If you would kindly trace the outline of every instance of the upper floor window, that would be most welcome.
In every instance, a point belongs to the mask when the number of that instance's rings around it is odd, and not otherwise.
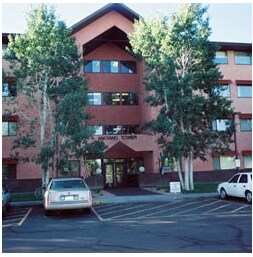
[[[252,119],[241,119],[240,122],[240,127],[241,131],[252,131]]]
[[[136,73],[136,62],[132,61],[120,61],[120,72],[122,73],[131,74]]]
[[[228,63],[227,52],[225,51],[217,51],[215,57],[214,62],[217,64],[226,64]]]
[[[9,82],[7,83],[3,83],[2,86],[2,96],[4,97],[17,96],[17,90],[16,83],[14,82]]]
[[[103,94],[99,93],[88,93],[88,105],[92,105],[90,106],[97,105],[101,105],[102,103],[102,97],[101,95]]]
[[[2,124],[2,135],[5,136],[16,136],[17,134],[17,122],[15,121],[3,121]]]
[[[100,61],[98,60],[87,60],[86,62],[85,60],[84,67],[84,71],[88,73],[100,73]]]
[[[250,52],[235,52],[235,64],[239,64],[250,65],[252,64],[252,56]]]
[[[122,97],[121,102],[122,100],[122,105],[138,105],[138,97],[137,93],[131,92],[125,92],[127,93],[122,93]]]
[[[106,105],[120,105],[120,93],[103,93],[103,104]]]
[[[233,120],[227,119],[218,119],[212,122],[212,127],[213,131],[225,131],[231,127],[233,122],[231,121]]]
[[[118,61],[110,60],[105,60],[103,61],[102,62],[102,72],[105,73],[118,73],[119,71],[119,63]]]
[[[219,85],[214,88],[214,92],[218,95],[219,95],[223,97],[229,97],[231,96],[230,91],[230,87],[229,85],[221,84],[223,85]]]
[[[252,96],[252,87],[251,85],[247,85],[237,84],[237,89],[238,97],[249,98],[253,97]]]

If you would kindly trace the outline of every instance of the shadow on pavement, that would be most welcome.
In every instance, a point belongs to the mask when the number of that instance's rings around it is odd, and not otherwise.
[[[160,194],[155,192],[149,191],[151,190],[146,190],[142,188],[109,188],[104,190],[114,195],[119,196],[128,196],[145,195],[162,195]]]

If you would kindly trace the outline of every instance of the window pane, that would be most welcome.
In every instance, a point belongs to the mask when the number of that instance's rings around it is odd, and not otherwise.
[[[138,105],[138,97],[137,93],[122,93],[122,105]]]
[[[232,123],[232,121],[228,119],[220,119],[222,120],[217,120],[212,122],[212,127],[213,131],[225,131],[229,128],[231,127]]]
[[[235,165],[235,157],[227,157],[229,156],[223,157],[224,156],[220,157],[221,170],[222,169],[232,169],[236,168]]]
[[[220,170],[221,169],[220,164],[220,158],[219,157],[215,157],[213,158],[214,170]]]
[[[121,61],[120,64],[121,73],[131,74],[136,73],[136,63],[133,61]]]
[[[252,156],[245,156],[243,157],[244,163],[244,168],[252,168]]]
[[[252,119],[241,119],[240,121],[241,131],[252,131]]]
[[[228,62],[227,55],[226,51],[217,51],[216,54],[214,61],[216,64],[227,64]]]
[[[98,60],[89,60],[85,62],[84,69],[85,72],[95,73],[99,73],[100,71],[100,61]]]
[[[105,73],[118,73],[119,65],[118,61],[112,61],[104,60],[106,61],[102,61],[102,72]]]
[[[17,123],[15,122],[9,122],[9,135],[11,136],[15,136],[17,133]]]
[[[235,64],[243,64],[250,65],[251,63],[251,53],[247,52],[235,52]]]
[[[138,134],[139,132],[139,126],[133,125],[124,125],[123,128],[123,134]]]
[[[103,133],[103,126],[95,126],[95,135],[102,135]]]
[[[101,105],[102,101],[101,97],[101,93],[88,93],[88,104],[92,106],[93,105]]]
[[[252,97],[252,86],[244,85],[237,85],[238,98],[239,97],[250,97],[248,98]]]
[[[107,125],[109,126],[105,126],[105,134],[108,135],[113,135],[122,134],[122,127],[118,125],[112,125],[114,126]]]
[[[230,97],[230,86],[228,85],[219,85],[214,88],[214,93],[223,97]]]
[[[8,136],[8,122],[2,122],[2,135],[4,136]]]
[[[103,104],[106,105],[120,105],[120,93],[103,93]]]

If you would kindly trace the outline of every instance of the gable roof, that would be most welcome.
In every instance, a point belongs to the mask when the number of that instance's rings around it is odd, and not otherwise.
[[[97,19],[98,19],[107,13],[114,10],[118,12],[125,17],[131,21],[134,22],[135,19],[139,19],[140,17],[141,16],[129,8],[125,5],[120,3],[112,3],[114,4],[109,4],[103,7],[90,15],[72,26],[71,28],[70,26],[71,31],[71,35],[75,33],[84,27],[95,21]]]

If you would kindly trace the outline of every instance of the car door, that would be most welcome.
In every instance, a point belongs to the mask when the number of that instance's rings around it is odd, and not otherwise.
[[[242,175],[239,174],[237,174],[233,176],[228,182],[225,189],[227,194],[227,195],[232,196],[237,196],[237,190],[239,177]]]
[[[246,174],[242,174],[239,179],[237,186],[237,196],[240,197],[245,197],[245,192],[247,187],[248,179],[248,175]]]

